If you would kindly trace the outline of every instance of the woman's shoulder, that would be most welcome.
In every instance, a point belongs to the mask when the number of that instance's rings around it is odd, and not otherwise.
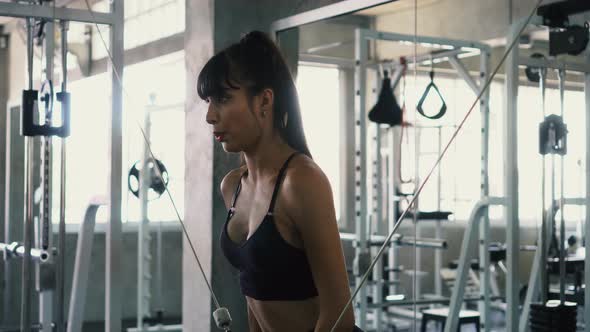
[[[306,156],[299,156],[292,161],[287,169],[281,190],[282,196],[281,204],[286,213],[295,224],[303,229],[309,225],[315,224],[319,220],[335,218],[333,211],[333,196],[331,187],[328,178],[319,166],[310,158]]]
[[[231,199],[236,189],[241,177],[243,173],[246,169],[245,165],[238,168],[232,170],[227,173],[222,180],[220,186],[221,192],[226,202]]]
[[[304,194],[310,190],[322,189],[320,187],[325,187],[329,188],[329,182],[327,177],[320,167],[316,164],[314,160],[305,155],[301,154],[291,161],[286,171],[283,183],[287,191],[296,194]]]

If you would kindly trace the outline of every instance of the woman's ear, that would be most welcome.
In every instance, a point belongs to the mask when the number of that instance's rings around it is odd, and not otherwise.
[[[260,106],[262,111],[267,113],[271,113],[273,109],[274,101],[274,93],[272,89],[268,88],[264,89],[261,94],[261,102]]]

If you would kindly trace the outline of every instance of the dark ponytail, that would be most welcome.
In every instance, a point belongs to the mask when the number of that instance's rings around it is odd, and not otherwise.
[[[258,31],[252,31],[241,38],[241,40],[218,53],[208,61],[199,75],[197,88],[199,96],[204,100],[210,97],[221,97],[227,89],[236,89],[238,84],[245,88],[249,97],[253,97],[266,88],[272,89],[274,93],[273,124],[287,144],[292,148],[311,157],[304,134],[297,91],[293,79],[286,63],[279,49],[265,33]]]

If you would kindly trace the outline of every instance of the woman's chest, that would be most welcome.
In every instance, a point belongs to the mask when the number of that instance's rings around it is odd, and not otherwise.
[[[240,200],[230,213],[227,226],[227,232],[230,239],[235,243],[239,245],[243,245],[256,238],[262,236],[269,240],[268,237],[277,238],[297,248],[303,248],[302,240],[294,223],[283,209],[279,201],[271,212],[265,195],[257,194],[252,194],[252,196],[241,195]],[[265,223],[272,223],[272,225],[265,225]]]

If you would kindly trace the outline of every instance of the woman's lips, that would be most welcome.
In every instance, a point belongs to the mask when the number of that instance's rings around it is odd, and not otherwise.
[[[222,142],[224,138],[225,134],[222,132],[213,132],[214,136],[217,141]]]

